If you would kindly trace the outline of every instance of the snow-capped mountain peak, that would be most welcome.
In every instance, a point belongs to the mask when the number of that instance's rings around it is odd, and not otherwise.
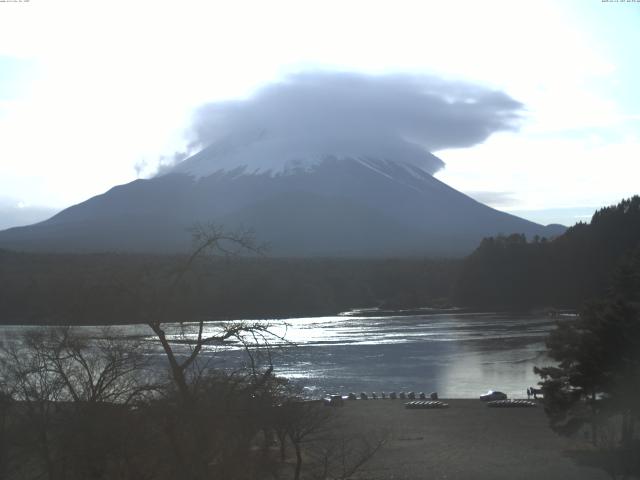
[[[179,163],[167,172],[188,174],[196,178],[202,178],[220,172],[240,172],[244,174],[257,174],[280,175],[313,171],[318,165],[328,160],[334,161],[355,160],[371,169],[380,170],[380,163],[394,163],[413,175],[423,176],[431,174],[443,165],[442,161],[415,143],[390,137],[378,139],[366,146],[358,137],[342,137],[324,138],[299,136],[295,138],[271,135],[264,131],[240,135],[231,135],[219,140],[191,157]]]

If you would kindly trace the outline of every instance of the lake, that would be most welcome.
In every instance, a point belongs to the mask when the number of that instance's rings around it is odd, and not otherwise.
[[[495,313],[454,313],[383,316],[339,316],[260,321],[269,324],[275,335],[286,338],[286,343],[272,337],[271,353],[275,374],[294,380],[309,397],[318,397],[328,393],[411,391],[428,393],[436,390],[442,398],[474,398],[490,389],[496,389],[515,397],[525,397],[527,387],[536,385],[538,378],[533,372],[533,367],[551,363],[545,355],[544,339],[556,322],[545,315],[526,315]],[[239,343],[228,342],[224,345],[207,348],[204,355],[212,359],[214,365],[226,368],[236,368],[243,356]],[[120,334],[139,336],[153,340],[146,326],[123,326],[114,328]],[[30,327],[0,327],[4,339]],[[206,328],[209,332],[219,329],[222,322],[208,322]],[[98,335],[100,330],[95,327],[80,327],[88,333]],[[176,336],[178,328],[167,329]],[[158,359],[163,358],[156,349]]]
[[[444,314],[380,317],[326,317],[289,320],[286,338],[296,343],[296,347],[287,347],[274,358],[275,373],[298,381],[310,395],[316,396],[327,393],[410,391],[438,392],[442,397],[457,398],[475,398],[489,389],[501,390],[512,396],[525,396],[527,387],[536,385],[538,378],[533,372],[533,366],[550,363],[545,354],[544,339],[555,323],[546,316],[529,316],[488,313]]]

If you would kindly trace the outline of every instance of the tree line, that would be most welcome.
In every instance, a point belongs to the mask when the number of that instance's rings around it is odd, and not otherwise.
[[[412,308],[430,305],[446,305],[460,264],[460,260],[436,259],[379,259],[271,258],[267,255],[261,256],[199,258],[193,268],[199,274],[187,276],[174,298],[173,307],[191,315],[196,313],[214,319],[289,317],[309,315],[331,315],[356,307]],[[162,256],[108,253],[102,254],[38,254],[0,251],[0,324],[89,324],[142,323],[144,311],[130,293],[143,294],[143,288],[149,296],[149,302],[153,302],[153,291],[160,289],[171,271],[188,257],[176,255]]]
[[[605,295],[621,277],[616,277],[616,272],[626,269],[632,276],[640,251],[640,196],[635,196],[616,205],[600,209],[594,214],[590,223],[580,223],[570,228],[562,235],[553,239],[540,238],[526,239],[524,235],[516,234],[486,238],[472,254],[464,260],[453,290],[453,303],[476,308],[498,308],[523,310],[542,307],[571,308],[580,308],[585,301]],[[619,288],[635,288],[637,280],[629,282]]]
[[[636,248],[625,259],[624,263],[617,269],[610,287],[604,295],[590,300],[583,305],[576,320],[559,322],[546,340],[547,352],[553,363],[533,369],[541,378],[540,384],[544,394],[544,406],[553,430],[562,435],[584,435],[592,442],[593,449],[574,452],[575,461],[604,469],[612,479],[636,478],[640,473],[640,313],[640,249]]]

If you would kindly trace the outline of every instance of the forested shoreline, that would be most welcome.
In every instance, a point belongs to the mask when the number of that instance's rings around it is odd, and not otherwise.
[[[343,259],[291,259],[243,257],[205,259],[193,266],[184,286],[174,293],[173,304],[178,314],[176,320],[204,316],[214,319],[226,319],[331,315],[356,307],[415,308],[427,305],[447,306],[461,262],[455,259],[389,259],[385,260]],[[167,281],[175,270],[185,263],[186,257],[124,254],[37,254],[0,251],[0,324],[117,324],[142,322],[141,303],[152,302],[168,288]]]
[[[453,291],[453,303],[470,307],[524,310],[540,307],[571,308],[578,309],[588,300],[604,296],[612,288],[640,288],[640,196],[635,196],[616,205],[600,209],[594,214],[590,223],[578,223],[556,239],[535,238],[528,241],[523,235],[515,234],[484,239],[479,247],[464,261]]]

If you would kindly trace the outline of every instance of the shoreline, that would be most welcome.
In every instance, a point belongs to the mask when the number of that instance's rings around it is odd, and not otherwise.
[[[486,315],[492,314],[522,316],[547,316],[551,319],[558,319],[564,317],[575,317],[579,310],[566,308],[552,310],[555,315],[552,315],[549,309],[539,308],[520,310],[497,308],[491,309],[487,308],[477,309],[466,307],[437,308],[433,307],[417,307],[404,309],[392,310],[382,309],[376,312],[369,308],[363,309],[356,308],[337,312],[333,311],[324,313],[314,312],[305,314],[301,313],[294,313],[282,315],[235,315],[223,317],[214,316],[204,320],[205,323],[224,322],[259,321],[287,321],[312,318],[337,317],[346,319],[355,318],[382,318],[407,317],[425,315],[439,315],[456,314],[467,315],[471,314]],[[0,327],[108,327],[141,326],[148,325],[144,322],[128,322],[116,321],[108,323],[79,323],[45,322],[23,323],[10,321],[6,322],[0,321]],[[199,320],[191,320],[182,323],[197,325]],[[364,310],[363,314],[355,315],[359,310]],[[179,324],[175,321],[166,324]]]

